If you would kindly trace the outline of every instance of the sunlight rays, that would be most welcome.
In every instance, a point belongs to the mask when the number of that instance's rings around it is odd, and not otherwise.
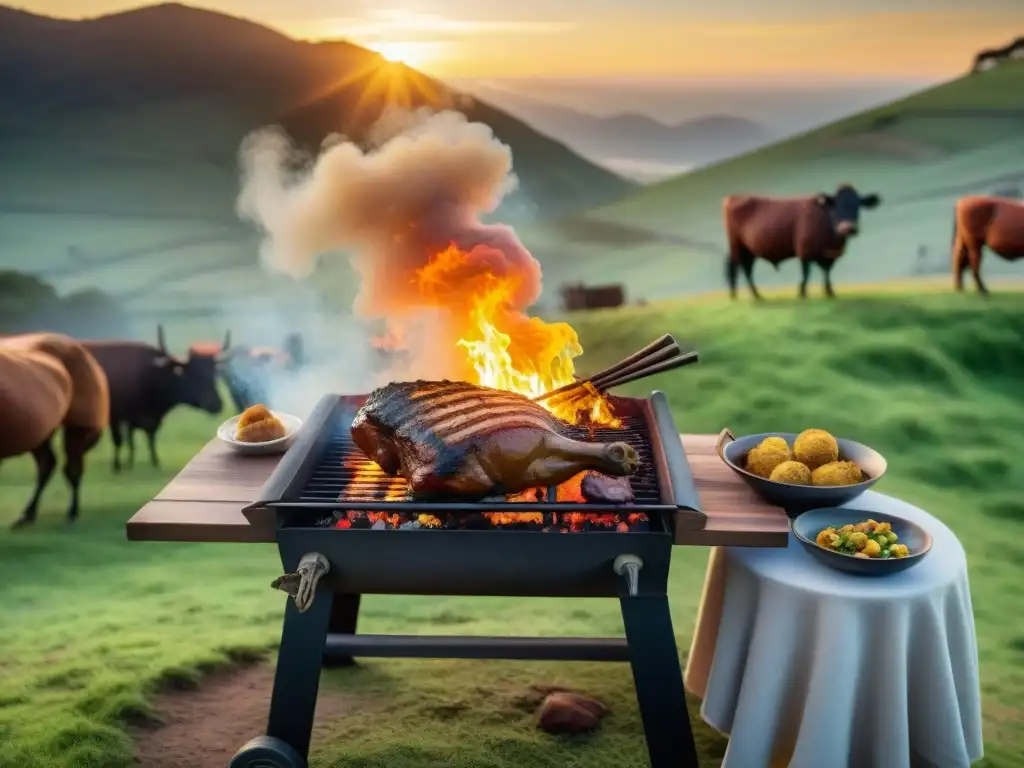
[[[318,91],[307,96],[295,109],[300,109],[345,93],[349,96],[350,103],[346,109],[345,122],[352,125],[367,125],[375,121],[382,106],[391,105],[412,108],[423,106],[439,109],[451,106],[452,94],[438,82],[410,67],[407,62],[394,61],[378,50],[375,56],[368,56],[367,61],[360,66],[350,67],[346,74]]]

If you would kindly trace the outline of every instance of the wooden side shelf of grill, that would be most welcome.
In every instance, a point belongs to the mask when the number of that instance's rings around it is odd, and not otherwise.
[[[243,457],[232,452],[216,438],[202,449],[163,490],[127,522],[127,535],[130,540],[205,542],[275,542],[276,513],[272,508],[250,507],[281,457]],[[789,523],[782,509],[764,503],[733,473],[722,463],[715,451],[716,435],[682,435],[682,441],[700,501],[702,515],[680,510],[676,517],[675,544],[695,546],[731,546],[784,547],[788,544]]]

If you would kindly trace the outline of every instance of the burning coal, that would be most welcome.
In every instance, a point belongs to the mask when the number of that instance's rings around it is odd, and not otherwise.
[[[583,352],[574,329],[564,323],[547,323],[527,315],[527,309],[541,296],[542,267],[520,241],[512,227],[482,222],[516,186],[511,151],[485,124],[468,122],[460,112],[388,112],[376,127],[368,150],[336,136],[327,140],[316,158],[303,157],[281,130],[265,129],[248,136],[242,147],[243,188],[238,203],[238,214],[263,230],[261,259],[267,269],[302,279],[312,274],[321,255],[346,251],[362,282],[353,309],[359,317],[383,323],[380,346],[409,353],[406,377],[460,379],[534,396],[573,381],[573,359]],[[598,396],[586,409],[599,419],[607,408]]]

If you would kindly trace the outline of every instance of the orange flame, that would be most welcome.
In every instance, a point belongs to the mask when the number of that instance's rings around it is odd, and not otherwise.
[[[443,304],[460,316],[453,319],[463,325],[457,345],[466,350],[467,362],[475,375],[475,384],[517,393],[532,398],[574,382],[574,359],[584,352],[575,331],[567,322],[551,323],[524,315],[515,308],[514,297],[521,284],[517,275],[500,276],[477,270],[467,273],[468,255],[453,243],[430,259],[416,274],[417,287],[426,298],[444,298]],[[542,401],[542,405],[558,417],[570,423],[590,422],[615,427],[622,426],[607,401],[596,389],[588,386],[571,394]]]

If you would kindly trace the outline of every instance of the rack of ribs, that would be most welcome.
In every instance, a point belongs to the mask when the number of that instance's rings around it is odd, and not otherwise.
[[[393,382],[372,392],[354,418],[350,431],[357,446],[387,474],[408,479],[414,499],[451,498],[466,500],[496,499],[531,488],[557,486],[587,469],[620,478],[634,473],[639,465],[636,451],[626,442],[585,442],[569,438],[567,425],[538,404],[521,395],[462,382],[442,381]]]

